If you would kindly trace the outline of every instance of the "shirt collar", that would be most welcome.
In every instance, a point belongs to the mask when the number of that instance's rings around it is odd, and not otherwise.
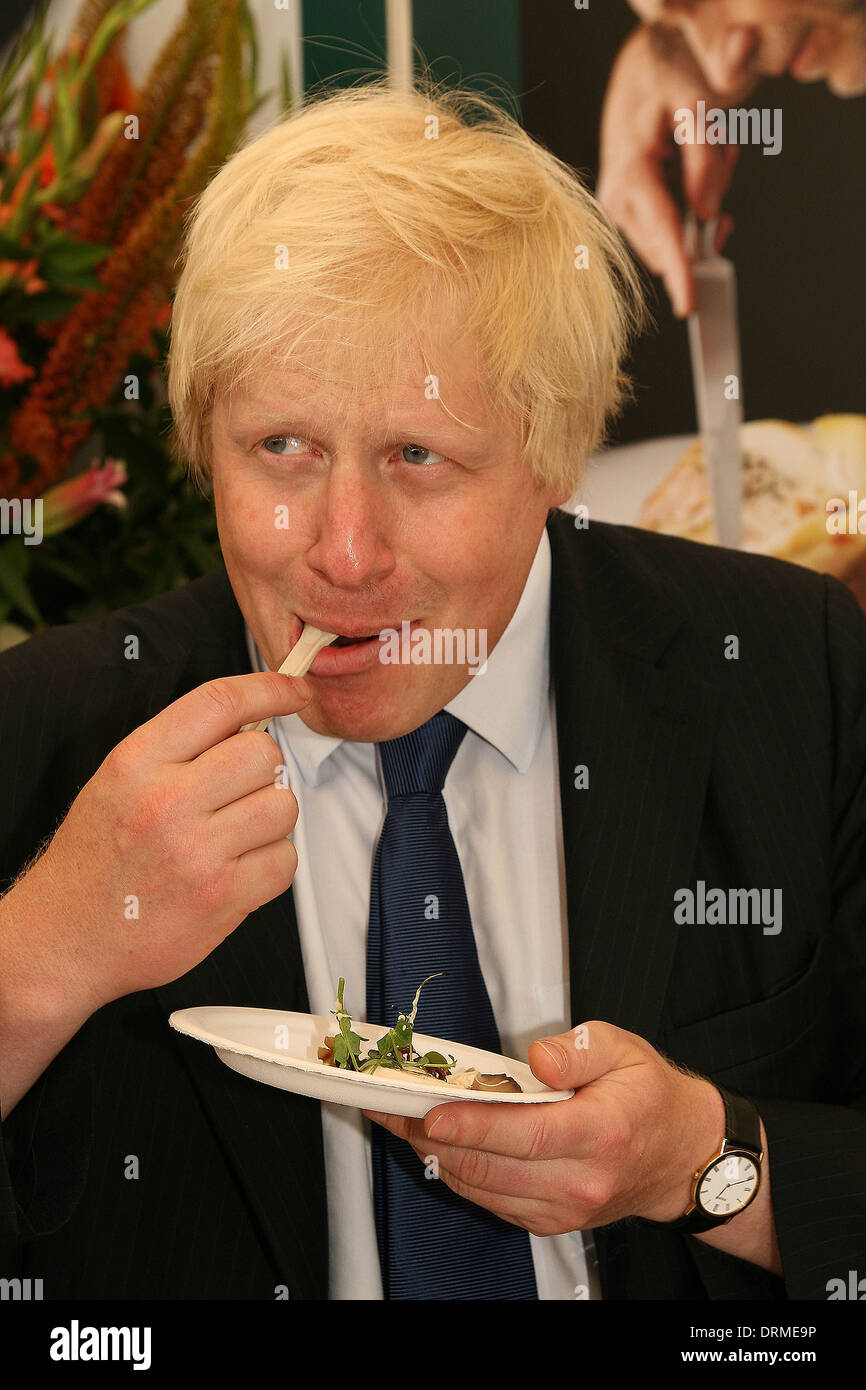
[[[521,774],[531,766],[546,714],[549,691],[549,627],[551,555],[546,527],[542,533],[521,597],[511,619],[486,664],[444,708],[502,753]],[[346,741],[309,730],[297,713],[271,721],[289,748],[307,785],[316,786],[321,781],[327,760]],[[267,669],[246,623],[245,635],[253,671]]]

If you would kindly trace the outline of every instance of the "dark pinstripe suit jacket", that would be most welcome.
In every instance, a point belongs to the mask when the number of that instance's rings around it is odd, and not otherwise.
[[[666,1054],[754,1100],[765,1121],[784,1281],[687,1236],[625,1222],[596,1231],[604,1296],[610,1299],[826,1298],[826,1281],[866,1267],[866,623],[841,584],[780,563],[598,523],[578,532],[563,512],[553,512],[548,523],[553,562],[551,634],[566,862],[573,1020],[604,1019],[644,1036]],[[45,1298],[271,1299],[281,1283],[293,1298],[326,1298],[328,1283],[324,1170],[318,1104],[247,1081],[222,1065],[210,1049],[171,1032],[165,1020],[175,1007],[224,1002],[305,1011],[309,1006],[290,890],[254,913],[204,962],[177,982],[119,1000],[94,1015],[6,1119],[0,1179],[1,1275],[43,1278]],[[0,657],[0,888],[6,888],[116,742],[183,693],[213,677],[248,671],[241,616],[223,569],[178,590],[90,625],[57,628]],[[711,887],[782,889],[783,930],[767,936],[759,926],[676,925],[673,893],[701,879]],[[140,660],[124,659],[124,637],[139,634]],[[577,764],[589,765],[589,788],[573,788]],[[140,1178],[124,1178],[125,1158],[138,1155]],[[739,659],[724,657],[727,636],[739,638]]]

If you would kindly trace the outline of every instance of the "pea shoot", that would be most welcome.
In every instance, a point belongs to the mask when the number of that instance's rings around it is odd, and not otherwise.
[[[352,1029],[352,1019],[343,1005],[344,979],[339,978],[336,1006],[331,1012],[335,1015],[338,1030],[333,1036],[324,1038],[324,1046],[317,1049],[320,1060],[339,1068],[361,1072],[373,1072],[383,1065],[446,1080],[457,1059],[453,1057],[447,1058],[437,1051],[430,1051],[422,1055],[413,1047],[413,1031],[422,989],[430,980],[441,977],[446,972],[439,972],[424,979],[416,991],[409,1015],[400,1013],[396,1023],[368,1051],[366,1058],[361,1056],[362,1040]]]

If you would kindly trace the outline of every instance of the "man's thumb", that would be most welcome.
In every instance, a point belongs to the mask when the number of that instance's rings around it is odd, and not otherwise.
[[[567,1032],[535,1041],[530,1046],[528,1060],[534,1075],[552,1089],[565,1089],[583,1086],[605,1074],[625,1060],[626,1042],[632,1040],[630,1035],[610,1024],[600,1021],[592,1021],[578,1025]]]

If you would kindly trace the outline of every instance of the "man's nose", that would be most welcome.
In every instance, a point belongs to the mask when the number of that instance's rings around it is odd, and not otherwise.
[[[749,75],[750,63],[759,37],[757,29],[748,25],[719,25],[718,13],[713,19],[713,6],[707,6],[698,16],[689,20],[687,38],[704,75],[717,92],[724,94],[736,91]]]
[[[386,535],[388,525],[389,507],[380,481],[367,475],[362,466],[340,462],[332,465],[318,500],[315,529],[316,539],[307,556],[308,563],[335,587],[354,588],[383,580],[394,568],[394,555]]]

